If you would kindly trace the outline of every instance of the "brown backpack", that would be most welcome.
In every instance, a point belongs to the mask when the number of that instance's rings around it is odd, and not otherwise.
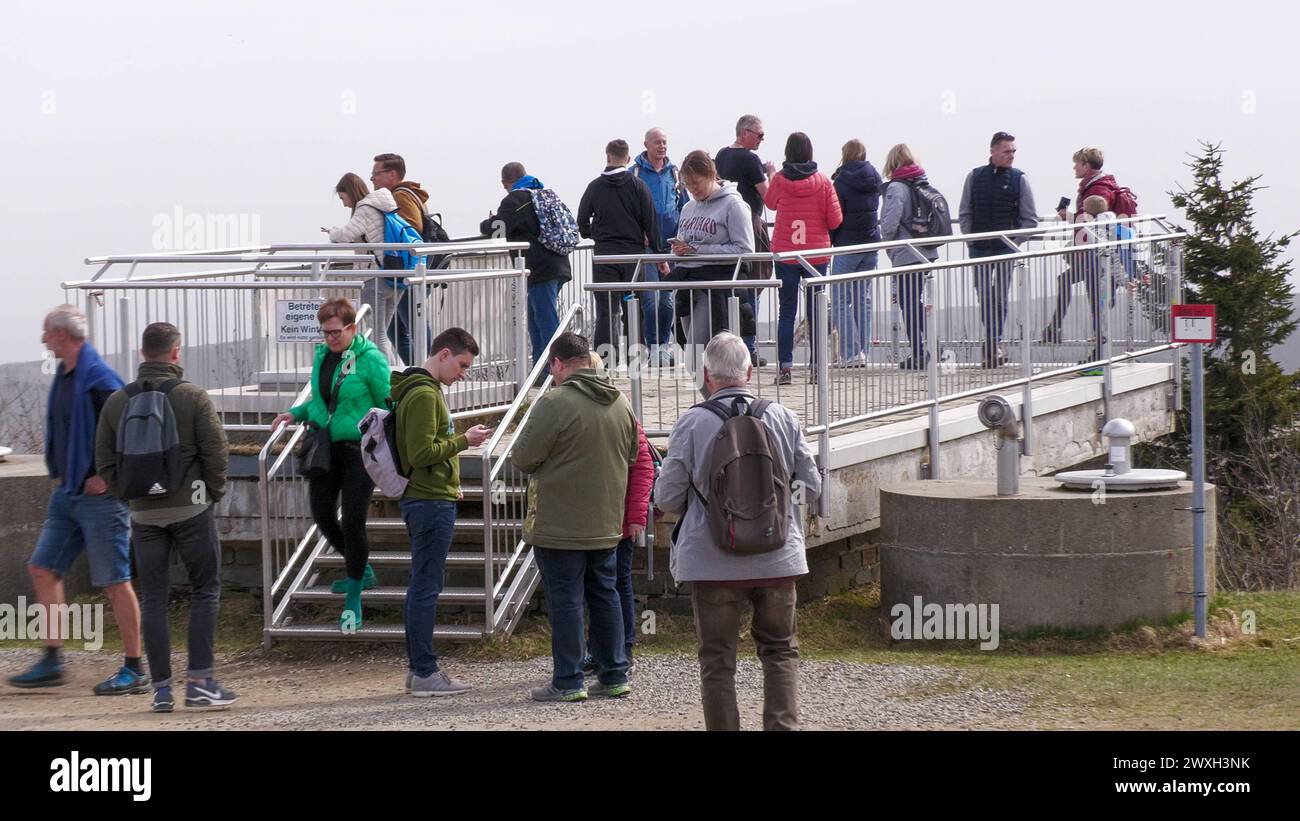
[[[710,400],[693,406],[709,410],[724,422],[713,440],[708,457],[708,500],[691,484],[696,496],[705,507],[710,531],[716,545],[726,552],[742,555],[758,554],[780,549],[787,541],[791,489],[779,446],[773,433],[761,420],[770,402],[766,400],[751,401],[743,396],[730,400]],[[742,403],[749,405],[743,413],[738,406]]]

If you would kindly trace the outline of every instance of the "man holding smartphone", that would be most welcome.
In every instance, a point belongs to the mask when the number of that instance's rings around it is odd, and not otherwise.
[[[481,424],[457,435],[442,389],[464,378],[480,350],[472,335],[460,328],[449,328],[437,336],[422,367],[412,367],[393,377],[391,398],[396,407],[398,453],[402,466],[409,471],[409,483],[399,506],[409,534],[412,559],[404,615],[408,663],[407,690],[415,697],[454,695],[470,689],[468,685],[441,672],[432,639],[436,619],[437,599],[444,586],[446,562],[453,536],[460,489],[459,454],[468,448],[480,446],[493,432]]]

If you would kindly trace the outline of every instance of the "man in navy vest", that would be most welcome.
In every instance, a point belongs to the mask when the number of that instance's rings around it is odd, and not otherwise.
[[[1038,223],[1032,192],[1023,172],[1012,167],[1016,152],[1015,137],[1000,130],[991,138],[989,163],[972,170],[965,180],[959,210],[959,220],[963,234],[980,233],[1035,228]],[[1007,303],[1013,267],[1010,261],[975,266],[974,285],[980,305],[980,314],[984,332],[982,351],[983,368],[997,368],[1006,361],[998,346],[1007,311]],[[1014,253],[1019,243],[1013,239],[1015,247],[1000,239],[988,239],[968,242],[969,254],[972,259]]]

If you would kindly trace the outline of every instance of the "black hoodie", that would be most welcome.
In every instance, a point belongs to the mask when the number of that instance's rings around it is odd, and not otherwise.
[[[596,254],[637,253],[645,249],[648,241],[651,247],[661,247],[652,195],[645,183],[619,166],[609,166],[604,173],[589,184],[581,199],[577,219],[580,235],[594,239]]]

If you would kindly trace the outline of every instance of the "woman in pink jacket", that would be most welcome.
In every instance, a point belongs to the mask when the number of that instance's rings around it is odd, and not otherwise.
[[[832,182],[816,168],[810,139],[803,132],[794,132],[788,138],[785,149],[785,160],[781,170],[773,176],[764,196],[765,205],[777,213],[771,243],[773,252],[796,251],[831,247],[830,233],[842,223],[841,207]],[[778,334],[779,385],[791,384],[791,368],[793,363],[794,329],[798,312],[799,292],[808,273],[798,262],[778,262],[774,267],[780,280]],[[805,258],[821,275],[825,275],[829,256]],[[817,332],[816,313],[810,303],[805,310],[809,317],[810,339],[815,340]],[[815,344],[810,364],[815,365]]]

